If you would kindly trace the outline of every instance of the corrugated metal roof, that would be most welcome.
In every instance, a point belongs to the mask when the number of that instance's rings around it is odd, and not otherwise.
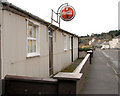
[[[61,31],[68,34],[73,35],[77,37],[80,37],[75,34],[69,32],[54,25],[49,22],[46,21],[42,19],[37,16],[34,15],[29,12],[27,12],[27,11],[20,8],[8,2],[0,2],[3,6],[2,10],[7,10],[22,16],[25,17],[34,19],[47,26],[48,28],[49,25],[53,28]]]

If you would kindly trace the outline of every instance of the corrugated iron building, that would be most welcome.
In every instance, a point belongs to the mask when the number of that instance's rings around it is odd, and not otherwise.
[[[30,77],[49,77],[56,73],[60,71],[72,63],[72,62],[78,58],[78,36],[62,29],[45,21],[34,15],[11,4],[7,2],[0,2],[0,78],[3,79],[7,75],[27,76]]]

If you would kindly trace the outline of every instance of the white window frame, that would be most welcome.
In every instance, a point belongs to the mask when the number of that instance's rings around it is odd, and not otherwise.
[[[63,35],[64,37],[64,51],[67,51],[67,35]]]
[[[27,57],[31,57],[40,56],[40,25],[37,23],[33,21],[27,21],[27,46],[26,44],[27,47],[26,48],[27,52],[26,50],[27,54],[26,53]],[[36,52],[29,53],[28,50],[28,40],[36,40]],[[36,38],[32,38],[28,37],[29,25],[29,24],[33,24],[31,25],[36,26]]]

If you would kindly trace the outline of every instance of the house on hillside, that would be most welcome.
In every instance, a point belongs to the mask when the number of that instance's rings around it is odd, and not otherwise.
[[[89,40],[89,45],[92,45],[94,42],[96,38],[94,36],[90,42]]]
[[[34,15],[18,7],[7,2],[0,2],[0,79],[4,79],[6,75],[26,76],[27,77],[50,77],[54,74],[60,71],[71,64],[72,62],[78,58],[78,38],[79,37],[74,34],[64,30],[50,23],[45,21]]]
[[[110,48],[109,43],[110,42],[106,42],[106,41],[102,43],[102,45],[101,49],[109,49]]]
[[[120,49],[120,35],[114,38],[110,41],[109,42],[110,48],[113,49],[115,48]]]
[[[98,43],[96,45],[97,48],[101,48],[104,41],[102,40],[98,40]]]

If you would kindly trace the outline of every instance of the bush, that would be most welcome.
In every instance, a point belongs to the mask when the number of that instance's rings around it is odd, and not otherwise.
[[[85,52],[93,49],[90,47],[88,48],[79,48],[79,51],[85,51]]]

